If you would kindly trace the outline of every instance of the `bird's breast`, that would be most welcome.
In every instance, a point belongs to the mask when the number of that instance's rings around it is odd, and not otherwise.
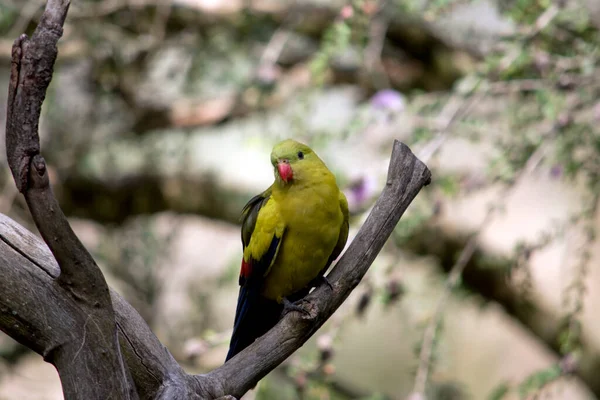
[[[285,220],[286,227],[282,243],[276,260],[266,279],[263,293],[266,297],[280,301],[282,297],[286,297],[306,287],[310,281],[314,279],[325,266],[337,242],[343,220],[343,216],[339,203],[338,190],[336,186],[333,190],[328,188],[314,189],[304,195],[288,199],[281,208],[282,216]]]

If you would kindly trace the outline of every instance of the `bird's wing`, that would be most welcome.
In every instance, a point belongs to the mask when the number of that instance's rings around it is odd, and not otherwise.
[[[283,237],[285,226],[279,212],[278,206],[271,196],[271,190],[269,189],[250,200],[244,208],[242,214],[242,226],[241,235],[244,252],[239,279],[240,288],[235,316],[233,333],[230,343],[230,347],[226,360],[231,358],[240,351],[249,345],[258,337],[262,335],[276,323],[281,313],[281,306],[276,302],[267,300],[260,295],[263,283],[265,278],[276,259]]]
[[[255,282],[262,281],[274,263],[282,240],[285,227],[277,205],[271,196],[271,188],[254,197],[247,203],[242,212],[242,223],[241,236],[244,252],[239,279],[240,286],[244,286]]]

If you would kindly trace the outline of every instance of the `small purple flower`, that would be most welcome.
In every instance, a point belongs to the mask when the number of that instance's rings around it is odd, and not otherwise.
[[[374,94],[370,100],[371,105],[376,108],[381,109],[388,111],[395,112],[400,112],[404,110],[405,106],[405,100],[404,96],[400,93],[394,90],[390,89],[383,89]]]
[[[550,176],[555,179],[557,179],[561,177],[563,173],[563,169],[562,165],[556,164],[557,165],[553,165],[550,170]]]
[[[370,200],[376,191],[376,181],[372,176],[368,175],[364,175],[358,179],[349,186],[345,192],[348,199],[349,204],[349,208],[353,211],[360,209],[364,206],[366,202]]]
[[[559,361],[559,365],[563,373],[568,374],[572,374],[578,370],[579,364],[579,358],[576,354],[572,353],[568,353]]]

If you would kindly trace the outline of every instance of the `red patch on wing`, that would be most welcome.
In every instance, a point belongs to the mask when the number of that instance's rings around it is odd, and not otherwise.
[[[247,278],[250,276],[252,269],[252,267],[250,263],[245,261],[246,260],[242,259],[240,276]]]
[[[287,183],[287,182],[293,178],[293,172],[291,166],[286,162],[279,162],[277,166],[279,174],[282,180]]]

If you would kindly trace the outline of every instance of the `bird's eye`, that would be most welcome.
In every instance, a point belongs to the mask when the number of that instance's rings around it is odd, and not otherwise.
[[[297,153],[298,159],[303,159],[304,157],[304,153],[301,151]]]

